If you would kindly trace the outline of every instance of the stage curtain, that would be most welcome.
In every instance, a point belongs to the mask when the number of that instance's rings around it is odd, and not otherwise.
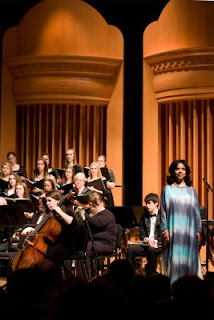
[[[205,99],[203,100],[194,100],[164,103],[159,103],[159,143],[160,167],[161,181],[163,186],[166,182],[166,177],[168,174],[168,168],[169,164],[176,159],[186,159],[191,168],[191,177],[193,181],[193,185],[199,195],[199,204],[206,204],[207,199],[207,190],[206,185],[203,180],[204,177],[211,185],[214,180],[214,156],[213,152],[214,132],[214,99]],[[209,211],[213,213],[213,194],[209,197]]]
[[[107,108],[106,104],[97,106],[93,105],[53,104],[34,104],[32,105],[17,105],[17,132],[16,136],[17,150],[17,156],[21,163],[25,165],[28,175],[31,175],[36,165],[36,160],[40,157],[43,152],[49,152],[51,156],[51,165],[56,168],[60,168],[64,166],[65,162],[65,154],[67,149],[72,148],[76,149],[78,163],[84,166],[88,166],[91,162],[96,160],[98,155],[102,154],[106,154],[106,130]]]

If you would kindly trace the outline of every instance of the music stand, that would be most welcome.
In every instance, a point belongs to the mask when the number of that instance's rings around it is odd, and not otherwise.
[[[108,210],[112,212],[115,217],[116,223],[121,225],[123,229],[130,228],[134,228],[138,226],[139,225],[135,216],[133,208],[130,206],[115,206],[113,207],[107,207]]]
[[[213,190],[210,185],[204,177],[203,180],[205,183],[207,188],[206,197],[207,212],[206,221],[206,243],[207,241],[206,246],[206,273],[208,273],[209,264],[208,260],[209,252],[209,235],[208,237],[209,230],[208,209],[209,200],[208,199],[209,193],[209,189],[212,193],[213,191]]]
[[[0,225],[5,228],[8,228],[9,232],[8,241],[8,251],[10,251],[12,242],[12,228],[16,227],[20,227],[26,224],[27,222],[22,206],[17,204],[13,204],[9,205],[6,205],[0,206]]]

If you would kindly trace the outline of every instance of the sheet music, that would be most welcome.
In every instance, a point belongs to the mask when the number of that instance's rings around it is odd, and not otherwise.
[[[148,246],[150,245],[146,242],[142,241],[133,242],[129,240],[127,242],[128,245],[137,245]]]

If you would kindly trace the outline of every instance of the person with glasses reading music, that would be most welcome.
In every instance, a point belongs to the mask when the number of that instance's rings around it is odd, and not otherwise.
[[[115,249],[116,245],[117,229],[115,218],[112,212],[105,208],[105,200],[103,194],[96,192],[91,192],[89,199],[89,208],[90,208],[89,212],[85,212],[85,218],[88,222],[90,230],[93,238],[88,240],[86,253],[86,266],[89,276],[89,278],[93,277],[93,271],[96,272],[93,268],[93,262],[96,261],[97,256],[111,253]]]

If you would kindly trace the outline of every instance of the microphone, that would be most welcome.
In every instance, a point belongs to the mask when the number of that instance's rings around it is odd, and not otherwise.
[[[80,205],[78,208],[78,213],[82,219],[84,222],[85,220],[85,211]]]
[[[203,180],[206,184],[209,189],[213,192],[213,190],[210,185],[204,177]]]

